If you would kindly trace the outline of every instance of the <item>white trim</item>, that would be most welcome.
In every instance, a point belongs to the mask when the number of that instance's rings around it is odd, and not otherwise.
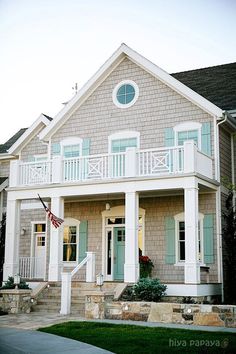
[[[74,267],[78,265],[79,253],[78,255],[79,235],[79,229],[80,221],[77,219],[69,217],[68,217],[64,219],[63,227],[62,242],[62,263],[64,267]],[[63,261],[63,255],[64,237],[64,227],[67,226],[76,226],[76,261]]]
[[[114,246],[113,242],[113,231],[114,227],[125,227],[125,224],[107,225],[106,224],[106,219],[109,218],[114,217],[121,218],[125,218],[125,205],[120,205],[115,207],[114,207],[109,210],[106,210],[102,211],[102,228],[103,226],[102,233],[102,272],[106,281],[112,281],[113,279],[113,250]],[[106,240],[107,230],[111,230],[112,232],[112,256],[111,275],[107,275],[106,271],[107,267],[107,253],[106,246],[107,248]],[[144,250],[145,244],[145,209],[141,208],[139,208],[139,216],[141,216],[143,221],[142,225],[142,229],[143,235],[142,234],[143,248],[143,252],[145,255],[145,248]]]
[[[49,125],[50,121],[42,114],[40,114],[40,115],[34,122],[19,138],[9,149],[8,152],[10,154],[15,155],[19,154],[20,150],[37,134],[42,130],[43,126],[43,125],[47,127]],[[39,128],[40,126],[40,130]]]
[[[80,156],[82,156],[82,147],[83,139],[82,139],[78,137],[70,137],[66,138],[60,141],[61,150],[61,154],[64,158],[64,149],[62,149],[66,146],[73,145],[79,145],[79,148]]]
[[[46,127],[40,134],[40,139],[48,140],[51,135],[56,132],[59,127],[63,124],[65,120],[69,118],[74,111],[80,107],[80,106],[105,79],[120,63],[126,57],[127,57],[142,68],[180,94],[211,115],[221,117],[223,113],[221,109],[191,89],[145,58],[124,44],[122,44],[115,52],[92,77],[78,92],[68,104],[58,113],[49,126]]]
[[[31,258],[34,257],[35,257],[35,253],[36,241],[37,239],[35,238],[34,225],[39,224],[45,224],[45,232],[41,232],[44,233],[45,233],[45,246],[44,265],[44,277],[43,275],[44,280],[46,280],[47,262],[47,253],[48,239],[47,220],[45,217],[44,221],[31,221],[31,245],[30,250]]]
[[[2,183],[0,186],[0,192],[1,192],[6,188],[8,187],[9,180],[8,176]]]
[[[185,260],[181,261],[179,259],[179,222],[185,222],[185,213],[183,212],[175,215],[174,214],[175,224],[175,247],[176,251],[175,253],[176,261],[174,265],[177,266],[184,266],[185,264]],[[200,265],[202,266],[206,265],[204,264],[204,245],[203,226],[204,214],[203,214],[199,212],[198,215],[198,220],[200,223],[200,238],[202,261],[200,261]]]
[[[167,296],[206,296],[217,295],[221,295],[221,284],[164,284],[168,286],[167,287],[166,292]]]
[[[45,154],[38,154],[34,155],[35,162],[39,162],[38,161],[40,162],[48,159],[48,154],[47,153]],[[44,158],[44,160],[41,160],[41,158]],[[37,159],[40,158],[40,160]]]
[[[113,140],[116,140],[121,139],[119,140],[125,139],[136,138],[137,140],[137,149],[140,149],[140,132],[136,131],[132,131],[124,130],[125,131],[120,131],[112,134],[108,136],[108,152],[111,153],[111,145]]]
[[[130,80],[123,80],[117,84],[113,90],[112,96],[113,102],[117,107],[123,109],[128,108],[135,104],[139,96],[139,88],[137,84],[134,81]],[[117,93],[121,86],[125,85],[129,85],[128,84],[134,87],[135,93],[134,97],[130,102],[126,104],[122,104],[118,101],[117,97]]]
[[[178,146],[178,133],[180,132],[196,130],[198,131],[198,147],[200,151],[201,149],[201,131],[202,125],[201,123],[188,121],[188,122],[181,123],[173,127],[174,133],[175,145]]]

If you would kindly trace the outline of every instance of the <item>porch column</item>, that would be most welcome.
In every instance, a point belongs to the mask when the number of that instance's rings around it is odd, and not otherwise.
[[[200,268],[198,256],[198,213],[199,209],[198,204],[198,188],[186,188],[184,192],[184,197],[185,219],[185,283],[196,284],[200,283]]]
[[[49,267],[49,271],[48,280],[51,281],[58,281],[61,279],[62,263],[62,258],[63,236],[63,223],[60,227],[56,228],[51,224],[50,227],[50,244]],[[52,197],[51,200],[51,210],[54,215],[63,219],[64,217],[64,199],[61,197]]]
[[[16,275],[19,271],[19,249],[20,227],[20,200],[9,200],[9,197],[7,201],[6,226],[5,252],[5,258],[3,272],[3,279],[5,282],[8,278],[8,276],[12,276]]]
[[[125,254],[124,277],[124,282],[128,282],[133,283],[137,282],[139,278],[139,271],[138,248],[138,236],[139,202],[139,196],[137,192],[127,192],[125,195],[125,235],[126,233],[125,240]]]

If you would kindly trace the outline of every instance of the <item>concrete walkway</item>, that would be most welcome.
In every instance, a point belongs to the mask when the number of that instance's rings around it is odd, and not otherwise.
[[[51,353],[86,354],[107,354],[111,353],[111,352],[88,344],[69,339],[46,333],[34,331],[9,328],[0,328],[0,353],[5,354],[16,354],[20,353],[35,354],[40,353],[47,354]]]
[[[73,315],[67,316],[63,316],[57,313],[34,313],[24,314],[0,316],[0,353],[12,354],[25,353],[31,354],[38,353],[46,353],[91,354],[99,354],[112,353],[110,352],[81,342],[53,335],[35,331],[37,328],[50,326],[54,324],[71,321],[87,321],[89,320]],[[91,320],[91,321],[111,323],[114,324],[126,324],[142,326],[154,327],[186,329],[191,330],[215,331],[236,333],[236,328],[201,326],[174,324],[134,321],[112,320]]]

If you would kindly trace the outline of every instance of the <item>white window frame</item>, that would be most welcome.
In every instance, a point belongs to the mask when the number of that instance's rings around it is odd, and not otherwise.
[[[201,132],[202,124],[197,122],[192,122],[188,121],[188,122],[181,123],[177,125],[173,128],[174,132],[175,145],[178,146],[178,133],[183,132],[197,130],[198,132],[198,149],[201,150]]]
[[[79,256],[78,251],[79,247],[79,229],[80,221],[76,219],[68,217],[69,218],[65,218],[63,225],[62,240],[62,260],[63,266],[67,267],[76,266],[78,263]],[[63,261],[63,251],[64,241],[63,243],[64,237],[64,227],[67,226],[76,226],[76,261]]]
[[[176,259],[175,264],[175,266],[183,266],[185,263],[185,259],[184,261],[180,261],[179,258],[179,223],[181,222],[185,222],[185,215],[184,213],[180,213],[174,216],[175,222],[175,251],[176,249],[175,255]],[[203,230],[203,226],[204,214],[200,213],[198,215],[198,219],[200,226],[200,239],[201,253],[200,251],[201,256],[201,260],[199,260],[200,265],[202,266],[206,265],[204,263],[204,245]]]
[[[126,109],[124,108],[128,108],[135,104],[139,96],[139,88],[137,84],[134,81],[130,80],[124,80],[120,82],[115,86],[115,87],[112,94],[113,103],[119,108]],[[134,87],[135,93],[134,97],[132,101],[126,104],[121,104],[117,99],[117,93],[120,87],[124,85],[130,85]]]
[[[140,149],[140,132],[134,131],[121,131],[117,132],[108,136],[108,152],[111,153],[112,153],[112,141],[115,140],[120,140],[125,139],[136,138],[137,140],[137,149]]]
[[[64,148],[65,146],[74,145],[78,145],[80,146],[79,149],[80,156],[82,156],[82,149],[83,139],[82,139],[78,137],[69,137],[64,139],[60,142],[61,150],[61,155],[64,159],[65,158],[64,155]]]

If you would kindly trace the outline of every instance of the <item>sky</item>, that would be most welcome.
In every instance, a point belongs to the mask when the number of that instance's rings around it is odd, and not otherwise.
[[[21,128],[28,127],[43,113],[53,117],[63,108],[63,103],[72,98],[74,93],[72,88],[76,82],[80,89],[121,44],[125,43],[166,71],[170,73],[223,64],[236,61],[236,0],[0,0],[0,144],[5,142]]]

